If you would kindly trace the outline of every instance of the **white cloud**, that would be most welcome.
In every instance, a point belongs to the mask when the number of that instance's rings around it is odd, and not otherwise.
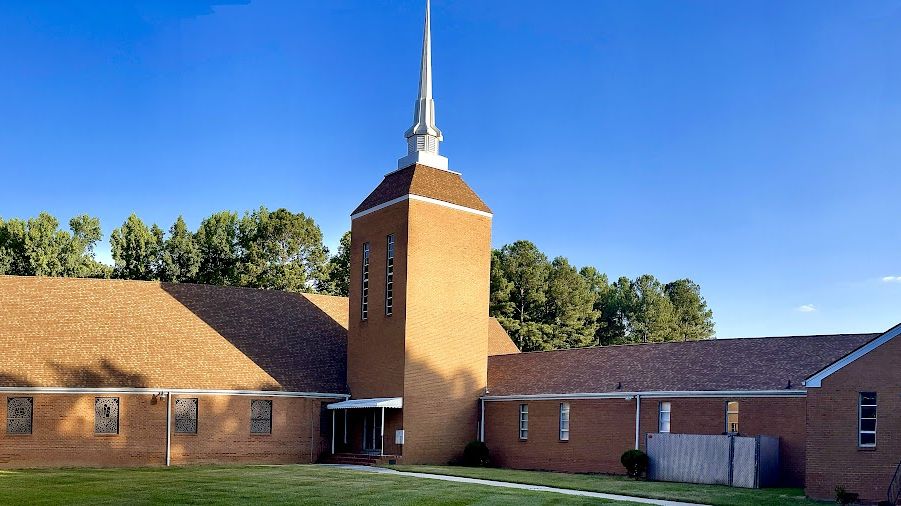
[[[817,309],[814,304],[804,304],[795,309],[800,312],[808,313],[817,311]]]
[[[901,276],[886,276],[882,278],[882,282],[887,283],[901,283]]]

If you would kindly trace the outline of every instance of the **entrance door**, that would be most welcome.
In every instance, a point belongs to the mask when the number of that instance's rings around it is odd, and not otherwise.
[[[365,452],[377,453],[381,451],[381,417],[379,411],[374,409],[372,410],[367,410],[363,417],[363,438],[362,447]]]

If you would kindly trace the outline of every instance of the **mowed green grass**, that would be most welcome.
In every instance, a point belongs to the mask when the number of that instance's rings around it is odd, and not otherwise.
[[[37,469],[0,471],[0,504],[60,505],[81,504],[99,505],[185,504],[226,505],[241,504],[382,505],[472,505],[573,505],[600,504],[606,502],[595,499],[457,483],[306,465],[286,465],[282,466],[212,466],[124,469]]]
[[[823,503],[806,499],[803,490],[799,488],[744,489],[723,486],[640,481],[621,476],[564,473],[488,468],[475,468],[444,466],[388,466],[396,470],[468,477],[598,492],[650,498],[709,504],[717,506],[822,506]]]

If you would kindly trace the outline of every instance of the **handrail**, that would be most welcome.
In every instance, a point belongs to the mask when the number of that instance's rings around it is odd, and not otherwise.
[[[901,462],[899,462],[887,491],[887,500],[889,504],[896,505],[901,497]]]

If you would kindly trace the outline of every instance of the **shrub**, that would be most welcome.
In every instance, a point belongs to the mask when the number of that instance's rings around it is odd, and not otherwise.
[[[626,469],[628,476],[635,478],[639,478],[645,474],[648,466],[648,456],[643,452],[636,449],[625,451],[621,457],[621,462]]]
[[[836,498],[836,503],[843,505],[848,505],[856,502],[860,494],[846,491],[843,486],[838,486],[835,488]]]
[[[470,442],[465,446],[463,454],[463,465],[473,467],[485,467],[489,465],[490,461],[489,454],[489,450],[487,446],[484,442],[475,440]]]

